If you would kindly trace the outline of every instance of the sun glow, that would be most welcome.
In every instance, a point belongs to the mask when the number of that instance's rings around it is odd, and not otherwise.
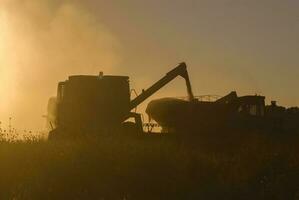
[[[9,48],[10,36],[11,36],[8,23],[7,16],[4,10],[0,10],[0,92],[1,96],[0,103],[0,116],[3,114],[7,114],[7,109],[10,105],[14,93],[12,89],[12,85],[14,82],[13,77],[13,73],[14,67],[10,66],[9,59],[11,52],[12,52],[10,46]]]
[[[0,62],[2,63],[4,51],[4,46],[5,46],[4,42],[6,41],[4,41],[5,31],[5,18],[4,11],[0,10]]]
[[[46,104],[50,96],[55,95],[57,82],[71,74],[88,74],[103,71],[112,73],[120,59],[119,52],[120,46],[118,40],[105,25],[97,20],[94,15],[88,13],[85,8],[81,8],[79,4],[63,1],[57,5],[50,0],[41,1],[35,0],[21,1],[23,0],[0,0],[0,100],[0,121],[7,123],[9,117],[12,116],[17,128],[28,129],[28,128],[43,129],[46,120],[41,117],[46,111]]]

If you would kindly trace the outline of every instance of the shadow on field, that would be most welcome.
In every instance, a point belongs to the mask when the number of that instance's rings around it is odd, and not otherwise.
[[[253,132],[239,133],[214,133],[202,134],[189,140],[178,136],[141,136],[137,137],[111,136],[55,141],[32,141],[11,143],[7,142],[0,142],[0,199],[251,199],[299,199],[299,162],[297,158],[299,151],[299,147],[296,145],[298,138],[277,137]]]

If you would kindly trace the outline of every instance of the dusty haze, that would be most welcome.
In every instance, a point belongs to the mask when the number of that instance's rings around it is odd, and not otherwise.
[[[1,0],[0,7],[0,89],[1,93],[0,104],[0,120],[7,126],[9,116],[13,117],[14,126],[20,129],[42,129],[45,123],[42,115],[46,113],[46,106],[49,97],[55,95],[57,82],[72,74],[98,74],[99,70],[106,73],[130,75],[132,86],[139,91],[151,84],[179,62],[187,61],[195,95],[214,94],[224,95],[233,89],[243,94],[260,94],[268,96],[268,101],[274,99],[287,106],[299,105],[298,81],[299,71],[298,50],[299,18],[298,9],[299,5],[298,1],[262,0],[243,1],[235,0],[194,0],[181,1],[177,0],[153,1],[134,0],[128,1],[113,0],[109,1],[95,0],[78,1],[56,0]],[[186,94],[184,82],[178,79],[154,96],[181,96]]]
[[[43,122],[42,115],[45,114],[47,101],[51,95],[55,95],[57,82],[66,78],[68,74],[93,73],[97,74],[99,69],[112,72],[119,59],[117,52],[118,46],[117,40],[104,25],[95,21],[94,17],[76,4],[65,1],[47,1],[33,0],[27,1],[17,0],[13,1],[9,0],[1,4],[0,27],[1,31],[0,68],[1,72],[0,77],[1,83],[0,90],[2,94],[0,106],[0,117],[3,123],[7,123],[8,116],[12,116],[15,124],[20,127],[25,128],[43,128]]]

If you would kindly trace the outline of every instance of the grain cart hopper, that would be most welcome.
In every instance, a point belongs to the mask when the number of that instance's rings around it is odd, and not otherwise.
[[[234,126],[259,126],[263,118],[265,110],[265,97],[255,95],[238,97],[236,92],[232,92],[227,95],[215,101],[203,101],[199,100],[190,102],[183,99],[175,98],[165,98],[153,100],[147,105],[146,113],[162,127],[162,132],[194,133],[200,131],[221,130]]]
[[[186,81],[187,88],[189,99],[193,101],[193,96],[186,65],[185,63],[181,63],[181,64],[169,72],[162,78],[150,87],[142,92],[139,96],[132,100],[130,98],[130,94],[129,77],[125,76],[109,76],[101,74],[98,76],[87,76],[83,75],[75,76],[70,76],[68,80],[58,84],[57,97],[49,99],[48,108],[48,123],[52,130],[49,135],[49,139],[62,137],[71,137],[75,135],[82,135],[92,133],[110,133],[118,129],[121,129],[127,123],[123,123],[130,118],[135,118],[134,128],[141,132],[142,130],[142,123],[140,114],[132,112],[131,111],[149,97],[178,76],[183,77]]]

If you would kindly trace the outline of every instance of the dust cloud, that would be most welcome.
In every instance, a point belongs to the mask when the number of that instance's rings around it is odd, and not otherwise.
[[[94,16],[86,11],[83,5],[69,1],[37,0],[2,0],[0,6],[0,89],[1,93],[0,106],[0,120],[3,126],[8,125],[8,118],[12,117],[13,126],[20,129],[31,128],[40,129],[44,127],[45,121],[41,116],[46,113],[46,105],[49,97],[55,95],[57,82],[64,79],[71,74],[88,74],[92,73],[96,74],[101,70],[113,73],[120,59],[119,52],[120,45],[116,37]]]

